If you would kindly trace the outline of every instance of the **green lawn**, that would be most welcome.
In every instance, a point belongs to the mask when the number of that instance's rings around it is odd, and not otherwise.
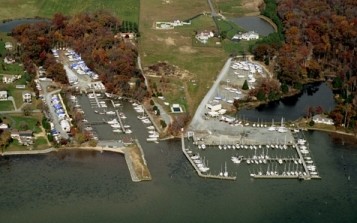
[[[10,64],[6,64],[2,61],[1,60],[0,70],[0,74],[9,74],[18,75],[23,74],[24,70],[22,65],[21,67],[19,63]],[[3,58],[0,59],[3,60]]]
[[[48,148],[47,140],[46,138],[41,136],[41,137],[36,138],[34,141],[34,146],[33,144],[34,149],[44,149]]]
[[[138,23],[139,19],[139,12],[140,0],[69,0],[8,0],[2,0],[0,10],[0,20],[8,19],[21,18],[30,18],[38,16],[50,18],[54,13],[60,12],[66,15],[72,15],[84,11],[88,12],[93,11],[104,9],[110,11],[121,19],[136,22]]]
[[[10,111],[14,110],[13,104],[12,101],[0,101],[0,111]]]
[[[3,121],[9,124],[12,129],[25,130],[31,130],[35,133],[37,133],[41,131],[41,129],[36,125],[38,121],[41,123],[41,120],[39,116],[35,116],[27,117],[16,115],[7,115],[5,120],[3,116]]]

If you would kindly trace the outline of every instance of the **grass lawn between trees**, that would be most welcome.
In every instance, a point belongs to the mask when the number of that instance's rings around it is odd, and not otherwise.
[[[1,117],[3,122],[9,124],[9,125],[11,129],[24,130],[31,130],[35,133],[37,133],[41,132],[41,128],[37,125],[38,121],[41,125],[42,117],[42,113],[34,113],[30,116],[22,116],[22,114],[10,114],[2,115],[2,117]]]

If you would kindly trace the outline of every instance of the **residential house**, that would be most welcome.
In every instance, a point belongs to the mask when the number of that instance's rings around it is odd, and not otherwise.
[[[12,130],[11,133],[11,138],[14,139],[18,140],[19,144],[24,145],[29,145],[33,144],[33,132],[31,130],[21,131],[16,130]]]
[[[7,124],[3,123],[0,124],[0,129],[3,130],[5,130],[9,128],[9,126]]]
[[[254,40],[259,39],[259,34],[253,31],[248,31],[250,32],[243,33],[239,33],[233,36],[232,39],[233,40]]]
[[[8,95],[7,91],[0,91],[0,100],[7,100],[8,99]]]
[[[23,92],[22,94],[22,98],[24,103],[31,103],[32,101],[32,97],[31,93],[27,92]]]
[[[6,84],[12,83],[17,80],[21,78],[21,75],[12,75],[4,74],[2,78],[2,82]]]
[[[205,43],[203,44],[207,43],[208,39],[214,37],[214,33],[210,31],[205,31],[201,32],[196,35],[196,39],[202,43]]]
[[[10,50],[14,49],[13,48],[13,44],[10,42],[5,42],[5,49]]]
[[[316,114],[318,115],[314,115],[312,119],[315,123],[325,124],[330,125],[334,125],[334,123],[332,119],[330,118],[328,118],[322,115]]]
[[[4,59],[4,63],[7,64],[12,64],[16,62],[15,59],[14,59],[10,57],[5,57]]]

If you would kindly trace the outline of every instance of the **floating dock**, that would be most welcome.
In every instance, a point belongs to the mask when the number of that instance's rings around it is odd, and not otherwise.
[[[194,168],[199,176],[205,178],[217,179],[226,180],[236,180],[236,176],[224,176],[208,174],[205,174],[200,171],[187,152],[185,148],[185,144],[183,135],[181,136],[182,150],[186,157]]]

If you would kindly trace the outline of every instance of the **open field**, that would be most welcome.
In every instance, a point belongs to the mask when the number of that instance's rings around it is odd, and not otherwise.
[[[0,101],[0,111],[9,111],[14,110],[13,104],[12,101]]]
[[[191,25],[176,28],[172,30],[156,30],[152,28],[155,21],[172,21],[176,19],[184,20],[192,17],[198,14],[209,11],[209,7],[206,1],[193,2],[188,0],[174,1],[170,1],[170,3],[164,3],[161,1],[148,0],[141,2],[140,21],[140,29],[142,33],[139,49],[142,62],[144,67],[151,65],[160,61],[164,61],[177,66],[183,71],[189,73],[188,77],[179,79],[172,81],[171,89],[173,89],[180,94],[175,94],[163,95],[172,103],[177,103],[184,99],[189,106],[188,111],[193,114],[201,99],[207,92],[207,87],[211,85],[228,56],[221,47],[193,47],[192,42],[195,31],[202,31],[215,29],[215,24],[210,16],[201,16],[192,21]],[[195,88],[189,87],[189,80],[196,79],[196,83],[199,87]],[[180,87],[183,87],[184,98],[179,91]]]
[[[231,17],[235,17],[247,15],[256,15],[260,14],[259,10],[259,6],[263,3],[263,0],[212,0],[217,11],[221,12],[224,16]]]
[[[54,0],[2,0],[0,10],[0,20],[8,19],[21,18],[26,18],[39,16],[40,17],[52,17],[53,13],[61,12],[66,15],[72,15],[79,12],[84,11],[92,11],[104,9],[110,11],[121,19],[136,22],[138,22],[139,16],[139,8],[140,0],[89,0],[84,1],[80,0],[60,0],[62,1]]]

